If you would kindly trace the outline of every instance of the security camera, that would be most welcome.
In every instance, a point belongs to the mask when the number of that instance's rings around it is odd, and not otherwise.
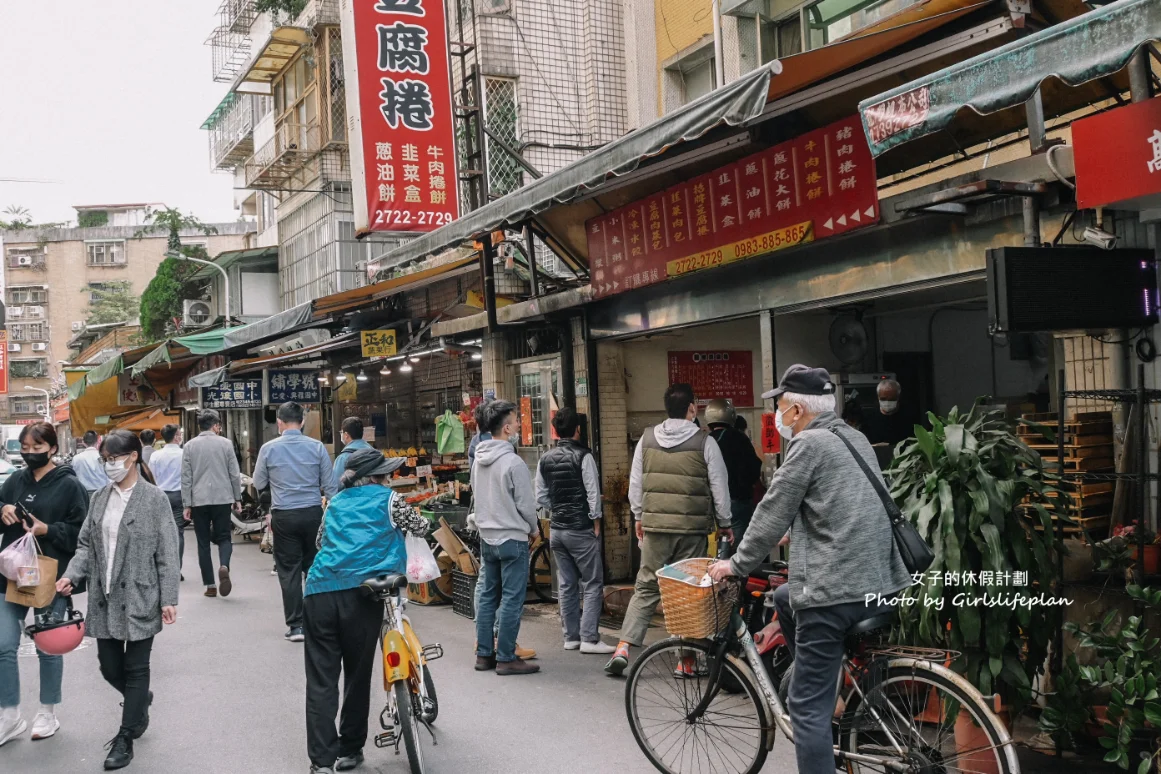
[[[1114,248],[1118,239],[1116,235],[1096,227],[1087,227],[1083,233],[1083,242],[1102,249],[1109,250]]]

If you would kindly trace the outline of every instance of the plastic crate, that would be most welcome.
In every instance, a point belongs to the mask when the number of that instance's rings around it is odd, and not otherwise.
[[[452,569],[453,611],[457,614],[474,620],[475,611],[474,606],[475,592],[478,576],[466,574],[457,569]]]

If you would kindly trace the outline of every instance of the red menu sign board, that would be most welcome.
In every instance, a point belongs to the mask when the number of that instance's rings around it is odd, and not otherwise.
[[[1154,98],[1076,121],[1072,124],[1077,204],[1078,208],[1086,209],[1124,203],[1143,197],[1161,194],[1161,99]]]
[[[367,209],[355,207],[356,231],[429,232],[458,218],[457,179],[448,44],[443,0],[351,0],[343,4],[343,40],[352,163],[356,202],[367,201]]]
[[[748,350],[727,350],[723,351],[669,351],[668,356],[668,383],[690,383],[700,406],[714,399],[729,398],[736,407],[750,407],[754,405],[752,352]]]
[[[702,269],[711,268],[823,238],[875,223],[879,217],[875,167],[858,117],[854,116],[748,157],[586,222],[593,291],[598,298],[653,284]]]

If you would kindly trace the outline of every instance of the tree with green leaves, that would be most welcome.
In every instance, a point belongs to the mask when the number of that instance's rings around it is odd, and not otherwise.
[[[81,292],[90,293],[90,305],[85,323],[90,326],[133,321],[137,318],[140,306],[140,299],[132,293],[130,282],[126,281],[105,282],[98,286],[92,286]]]
[[[297,17],[303,10],[307,4],[307,0],[255,0],[254,8],[260,13],[283,13],[291,17]]]
[[[17,205],[11,205],[4,209],[2,213],[4,217],[0,219],[0,230],[20,230],[32,227],[32,221],[30,212],[27,208]]]
[[[162,262],[140,299],[140,321],[143,338],[149,341],[160,341],[176,330],[175,320],[181,319],[183,300],[200,297],[200,287],[190,280],[200,267],[197,263],[167,257]],[[201,246],[182,245],[180,237],[183,231],[195,231],[204,235],[216,234],[218,230],[193,216],[171,207],[161,210],[147,210],[146,223],[134,236],[139,239],[155,233],[167,233],[167,253],[176,252],[189,257],[209,260],[209,256]]]

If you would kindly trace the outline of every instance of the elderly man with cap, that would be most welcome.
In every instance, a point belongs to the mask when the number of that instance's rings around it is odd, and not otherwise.
[[[736,542],[741,541],[750,522],[754,507],[754,487],[760,478],[762,463],[748,437],[736,427],[737,415],[732,401],[728,399],[713,399],[706,406],[705,413],[710,435],[718,444],[728,475],[728,482],[731,505],[733,537]]]
[[[306,703],[307,742],[312,772],[347,771],[363,763],[362,749],[367,739],[371,680],[384,605],[358,589],[363,580],[388,574],[403,574],[406,569],[405,533],[424,536],[428,523],[402,496],[388,488],[389,475],[404,462],[404,458],[386,458],[376,449],[366,448],[353,451],[346,461],[341,490],[328,504],[318,536],[318,552],[310,568],[304,588],[303,617],[305,632]],[[336,733],[335,718],[339,711],[339,671],[345,676],[340,724]]]
[[[912,583],[910,576],[895,545],[888,515],[868,475],[883,480],[868,440],[835,414],[835,388],[826,369],[795,365],[788,368],[778,386],[761,397],[777,400],[776,427],[788,444],[784,462],[775,473],[767,493],[755,511],[749,529],[731,560],[713,563],[708,573],[716,579],[747,575],[759,565],[789,529],[794,528],[790,549],[790,580],[773,595],[782,630],[794,657],[788,704],[794,731],[799,774],[834,774],[831,727],[846,632],[858,622],[891,609],[865,599],[889,598]]]

